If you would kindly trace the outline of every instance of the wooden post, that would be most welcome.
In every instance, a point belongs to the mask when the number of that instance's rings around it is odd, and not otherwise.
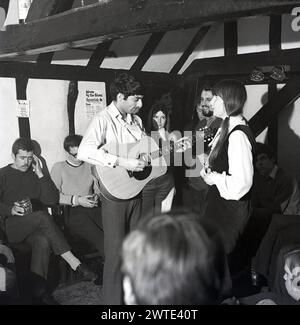
[[[27,98],[26,91],[28,82],[28,78],[23,77],[20,77],[16,78],[16,90],[17,100],[26,100]],[[29,139],[31,138],[30,125],[29,118],[18,117],[19,127],[19,133],[20,137],[24,137]]]

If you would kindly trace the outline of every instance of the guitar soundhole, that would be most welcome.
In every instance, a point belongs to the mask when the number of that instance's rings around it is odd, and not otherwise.
[[[142,170],[144,171],[136,172],[132,172],[132,176],[136,179],[139,180],[143,180],[145,179],[151,174],[152,170],[151,161],[150,157],[146,154],[142,153],[144,154],[139,154],[141,155],[137,158],[143,160],[146,162],[146,167]]]

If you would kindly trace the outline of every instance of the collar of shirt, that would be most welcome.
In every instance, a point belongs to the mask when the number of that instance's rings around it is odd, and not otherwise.
[[[269,177],[272,177],[270,178],[275,179],[278,169],[279,169],[277,165],[274,165],[273,169],[272,170],[269,175]]]
[[[133,119],[131,114],[126,114],[126,118],[124,119],[122,115],[118,109],[115,105],[113,101],[108,107],[107,109],[110,115],[115,118],[124,123],[124,122],[130,124],[128,125],[132,125],[133,123]]]
[[[243,116],[241,115],[236,115],[238,116],[233,116],[229,117],[229,132],[230,132],[238,125],[245,125],[247,124]]]
[[[228,133],[229,133],[238,125],[246,125],[246,122],[243,116],[241,115],[236,115],[238,116],[233,116],[229,117],[229,128]],[[218,141],[221,131],[221,126],[217,131],[213,140],[209,143],[209,147],[211,147],[211,151],[212,150]]]

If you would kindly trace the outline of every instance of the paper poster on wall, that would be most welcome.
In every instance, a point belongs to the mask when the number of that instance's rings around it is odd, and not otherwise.
[[[28,100],[18,100],[17,115],[17,117],[29,118],[30,116],[30,101]]]
[[[104,95],[102,91],[103,90],[92,90],[86,89],[85,94],[85,104],[86,114],[87,118],[91,119],[92,118],[105,107],[103,101]]]

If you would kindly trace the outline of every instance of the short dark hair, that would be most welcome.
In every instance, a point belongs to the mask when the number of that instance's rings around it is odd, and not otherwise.
[[[142,93],[142,88],[140,83],[132,76],[126,73],[122,73],[111,83],[110,88],[110,93],[113,100],[116,100],[118,94],[120,93],[124,95],[124,96],[125,101],[128,97],[128,96],[135,95],[141,95]]]
[[[194,305],[219,304],[224,283],[225,254],[219,238],[216,234],[215,229],[210,228],[193,213],[178,211],[178,213],[164,214],[149,218],[138,226],[137,230],[132,231],[123,242],[122,253],[122,274],[129,277],[137,304],[156,305]]]
[[[273,149],[268,145],[263,143],[257,142],[256,143],[255,154],[255,158],[256,160],[258,156],[262,154],[266,154],[270,160],[275,159],[275,153]]]
[[[64,146],[65,151],[69,152],[70,148],[73,147],[79,147],[79,146],[81,142],[83,137],[80,135],[75,134],[73,135],[68,135],[64,140],[63,146]]]
[[[27,138],[22,137],[15,140],[15,141],[12,146],[12,152],[15,156],[20,151],[18,150],[23,150],[28,152],[31,151],[33,152],[34,150],[34,145],[32,140]]]
[[[202,91],[211,91],[212,93],[213,85],[214,84],[208,82],[206,83],[199,89],[198,94],[196,100],[196,104],[200,102],[201,98]]]

